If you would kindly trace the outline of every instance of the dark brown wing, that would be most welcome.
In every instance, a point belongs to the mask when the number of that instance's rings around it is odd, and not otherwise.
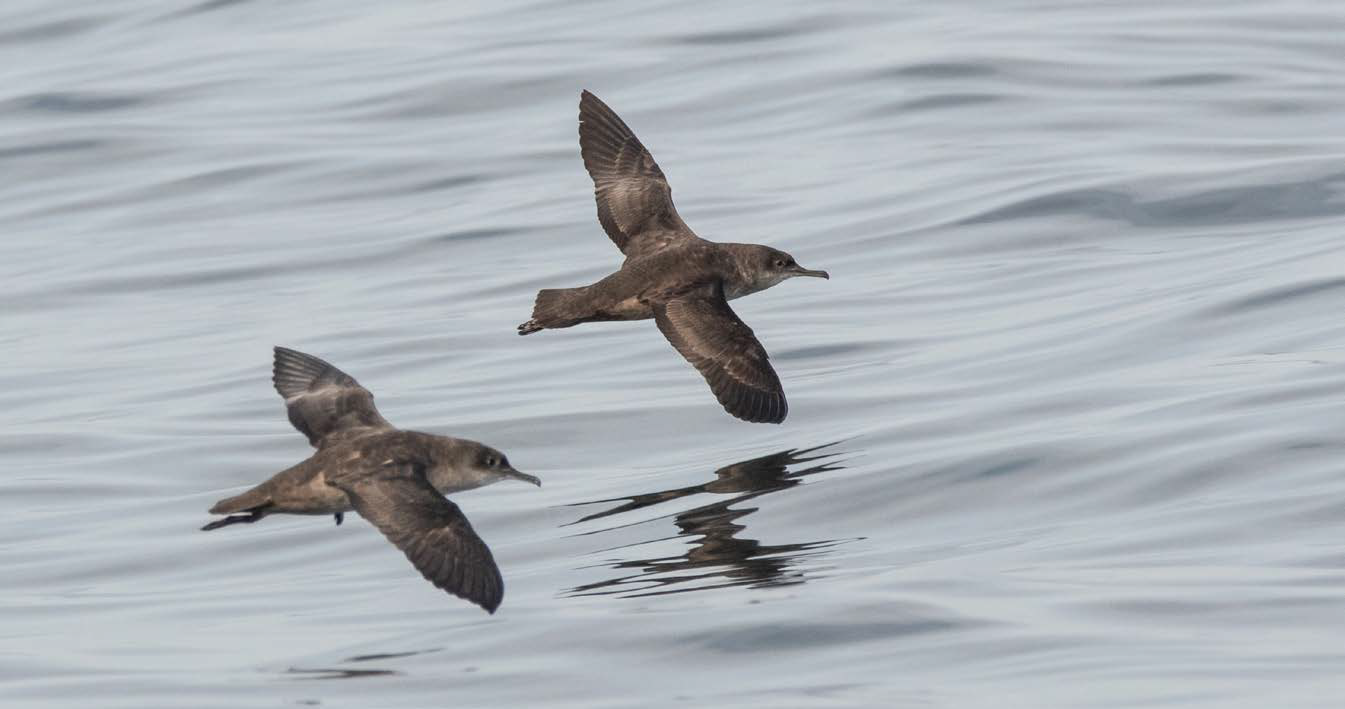
[[[372,394],[351,377],[322,359],[284,347],[275,347],[273,381],[277,390],[285,400],[289,419],[296,429],[305,435],[314,447],[321,448],[335,441],[370,431],[393,428],[375,409]]]
[[[781,423],[786,417],[788,408],[780,381],[768,360],[768,355],[752,331],[730,308],[720,283],[697,289],[653,304],[656,325],[669,341],[704,377],[718,400],[730,414],[750,422]]]
[[[629,259],[647,255],[676,242],[698,238],[683,221],[674,207],[669,186],[664,175],[648,151],[621,118],[593,94],[583,91],[580,102],[579,129],[581,152],[585,166],[594,183],[599,221],[611,239]]]
[[[327,481],[345,492],[360,515],[373,524],[396,546],[401,549],[419,572],[435,586],[478,605],[493,614],[503,599],[503,580],[489,548],[475,532],[459,508],[436,491],[425,478],[422,469],[409,464],[390,464],[373,473],[332,478]]]

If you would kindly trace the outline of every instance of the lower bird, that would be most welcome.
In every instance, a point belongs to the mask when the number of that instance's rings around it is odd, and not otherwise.
[[[396,429],[374,407],[373,395],[356,380],[322,359],[289,348],[275,347],[273,383],[285,401],[290,422],[317,448],[313,456],[241,494],[218,501],[209,513],[229,515],[201,527],[206,531],[238,523],[252,523],[272,514],[333,515],[339,526],[346,511],[354,510],[378,528],[432,584],[494,613],[503,599],[503,579],[488,547],[472,528],[462,511],[443,495],[480,487],[508,478],[540,485],[540,479],[514,469],[502,452],[476,441]]]
[[[595,186],[598,221],[626,258],[621,268],[598,282],[584,287],[541,290],[537,295],[531,319],[517,327],[520,335],[596,321],[654,319],[658,328],[675,349],[700,372],[727,413],[746,421],[781,423],[789,411],[782,386],[766,352],[750,328],[731,309],[727,301],[772,287],[787,279],[800,276],[830,278],[826,271],[803,269],[790,254],[761,244],[715,243],[698,237],[677,214],[666,178],[656,162],[625,122],[608,106],[588,91],[582,92],[579,108],[579,134],[582,158]]]

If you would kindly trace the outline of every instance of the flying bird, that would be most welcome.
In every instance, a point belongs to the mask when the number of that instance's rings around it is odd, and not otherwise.
[[[317,449],[310,457],[242,494],[218,501],[208,512],[227,516],[201,527],[207,531],[234,524],[254,522],[273,514],[333,515],[338,526],[345,512],[353,509],[379,529],[433,585],[495,613],[503,597],[503,580],[491,553],[459,508],[443,495],[480,487],[508,478],[540,485],[540,479],[514,469],[504,454],[477,441],[396,429],[374,408],[373,395],[350,376],[318,357],[282,347],[275,347],[273,383],[285,401],[290,422]]]
[[[619,270],[589,286],[538,291],[531,319],[517,327],[520,335],[592,322],[651,319],[677,351],[700,372],[727,413],[750,422],[781,423],[788,410],[783,388],[764,348],[751,329],[731,310],[728,301],[771,287],[797,275],[830,278],[826,271],[804,269],[788,253],[764,245],[712,242],[698,237],[677,214],[665,175],[625,121],[592,93],[583,91],[579,107],[579,138],[584,164],[595,185],[598,221],[626,259]]]

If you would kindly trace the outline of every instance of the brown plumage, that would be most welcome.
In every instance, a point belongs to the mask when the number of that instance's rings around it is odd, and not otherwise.
[[[676,212],[667,179],[647,149],[619,116],[595,96],[584,90],[580,103],[580,145],[584,164],[594,183],[598,221],[627,259],[619,270],[591,286],[539,291],[531,319],[517,328],[522,335],[589,322],[653,318],[669,342],[703,375],[718,400],[731,415],[752,422],[782,423],[788,411],[783,389],[765,350],[750,328],[729,308],[728,301],[772,286],[795,275],[828,278],[828,273],[801,268],[789,254],[763,245],[710,242],[697,236]]]
[[[475,441],[396,429],[374,408],[373,395],[353,378],[319,358],[279,346],[275,350],[273,383],[285,400],[289,419],[317,450],[309,458],[241,494],[218,501],[209,513],[229,515],[202,527],[207,531],[237,523],[252,523],[274,513],[332,515],[340,525],[344,512],[353,509],[373,524],[402,551],[426,579],[441,589],[470,601],[493,613],[503,598],[503,580],[489,550],[458,507],[443,495],[475,488],[504,479],[516,479],[540,485],[538,478],[516,471],[502,452]]]
[[[288,419],[317,449],[339,438],[350,438],[377,430],[392,429],[391,424],[384,419],[374,406],[373,395],[350,376],[319,358],[283,347],[276,347],[274,351],[273,382],[276,389],[286,401]]]
[[[396,546],[401,549],[418,571],[435,586],[477,604],[493,614],[503,598],[503,579],[489,548],[472,528],[467,518],[455,504],[448,500],[427,481],[424,470],[411,462],[384,466],[374,472],[337,477],[329,482],[346,492],[358,513],[374,525]]]

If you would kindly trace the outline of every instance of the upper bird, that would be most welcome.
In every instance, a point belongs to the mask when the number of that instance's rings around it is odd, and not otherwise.
[[[704,376],[718,400],[730,414],[747,421],[779,423],[787,416],[787,404],[781,384],[754,332],[730,308],[727,301],[771,287],[794,276],[830,277],[825,271],[804,269],[788,253],[762,245],[712,242],[698,237],[676,213],[667,179],[647,149],[614,111],[588,91],[582,93],[579,109],[581,154],[595,186],[598,219],[604,230],[626,257],[620,270],[587,287],[539,290],[531,319],[517,327],[520,335],[595,321],[654,319],[663,336]]]
[[[275,347],[273,384],[286,402],[289,420],[317,450],[312,456],[244,493],[218,501],[209,513],[230,515],[201,527],[210,530],[236,523],[251,523],[275,513],[334,515],[339,526],[344,512],[353,509],[376,526],[430,582],[493,613],[503,598],[503,580],[491,553],[458,507],[442,495],[487,485],[503,479],[517,479],[541,486],[539,478],[516,471],[502,452],[475,441],[396,429],[374,408],[373,395],[350,376],[318,357],[282,347]]]

